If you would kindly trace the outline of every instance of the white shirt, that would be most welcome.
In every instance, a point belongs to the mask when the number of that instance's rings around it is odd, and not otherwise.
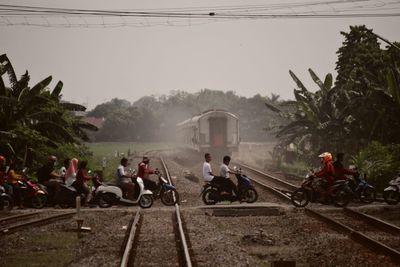
[[[66,172],[67,170],[65,166],[62,166],[60,169],[59,174],[60,176],[65,178]]]
[[[225,178],[229,178],[229,167],[225,164],[223,163],[220,168],[220,176]]]
[[[212,180],[214,177],[209,173],[212,173],[212,171],[210,163],[206,162],[204,162],[203,167],[203,176],[204,180],[208,182]]]
[[[126,175],[125,171],[125,167],[123,165],[119,165],[117,169],[116,177],[117,183],[120,182],[130,182],[130,178],[124,177]]]

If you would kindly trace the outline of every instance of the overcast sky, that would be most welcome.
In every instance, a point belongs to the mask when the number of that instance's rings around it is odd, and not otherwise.
[[[380,35],[392,41],[400,41],[400,17],[372,18],[359,18],[281,19],[210,21],[206,24],[196,25],[196,20],[184,20],[178,24],[173,19],[161,18],[161,26],[151,26],[153,21],[149,19],[141,19],[140,23],[148,27],[81,28],[17,26],[4,26],[17,21],[11,19],[7,21],[0,16],[0,52],[7,54],[19,77],[26,69],[30,73],[32,86],[49,75],[53,76],[52,88],[59,79],[64,82],[63,94],[65,99],[79,103],[87,102],[90,110],[96,105],[117,97],[133,102],[143,96],[168,94],[173,90],[196,92],[204,88],[227,91],[231,90],[242,96],[279,94],[283,99],[293,98],[293,89],[295,85],[288,73],[291,69],[312,90],[316,89],[307,71],[310,67],[322,78],[329,72],[335,74],[334,70],[337,57],[336,52],[343,42],[343,37],[339,31],[349,31],[349,26],[364,24]],[[0,0],[0,4],[36,5],[54,7],[97,9],[143,9],[148,8],[218,6],[280,3],[311,2],[306,0],[290,1],[161,1],[103,1],[97,0],[87,1],[4,1]],[[341,8],[340,5],[322,5],[312,10]],[[286,9],[277,12],[299,12],[299,9]],[[26,18],[26,22],[33,23],[34,19]],[[74,23],[74,19],[66,19],[70,23]],[[386,1],[374,1],[378,4]]]

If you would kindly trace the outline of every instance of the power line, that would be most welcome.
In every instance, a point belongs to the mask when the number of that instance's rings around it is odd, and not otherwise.
[[[332,1],[321,1],[256,5],[217,6],[207,7],[179,8],[150,9],[134,10],[111,10],[59,8],[35,6],[9,5],[0,4],[0,16],[6,23],[0,21],[0,26],[21,25],[51,27],[80,27],[83,25],[86,27],[105,27],[109,26],[113,27],[130,26],[156,26],[160,25],[175,26],[174,23],[191,25],[214,22],[218,20],[239,20],[244,19],[248,20],[263,19],[301,19],[306,18],[310,19],[335,18],[400,17],[400,1],[389,1],[357,0],[348,1],[340,0],[334,0]],[[68,22],[58,23],[49,21],[55,18],[62,18]],[[85,18],[100,18],[99,22],[95,22],[89,23]],[[105,22],[104,18],[113,18],[121,20],[117,22]],[[71,23],[71,18],[78,18],[85,23]],[[44,23],[32,23],[33,18],[42,19]],[[16,21],[22,17],[24,18],[24,22]],[[160,21],[160,19],[167,19],[167,21]],[[147,23],[142,23],[144,18]],[[176,20],[171,24],[171,19]],[[182,23],[183,18],[187,22]],[[141,21],[131,21],[133,20],[143,20]],[[321,8],[316,11],[317,7]]]

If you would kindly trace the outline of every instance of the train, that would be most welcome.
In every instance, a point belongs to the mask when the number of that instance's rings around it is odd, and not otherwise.
[[[200,114],[185,120],[177,124],[177,135],[180,146],[201,152],[208,152],[220,155],[221,154],[231,155],[232,153],[238,151],[240,142],[239,125],[239,119],[236,115],[225,110],[218,109],[206,110]]]

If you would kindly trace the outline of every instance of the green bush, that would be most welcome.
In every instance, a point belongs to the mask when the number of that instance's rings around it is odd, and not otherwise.
[[[378,192],[382,191],[386,187],[388,182],[398,173],[400,166],[400,144],[383,145],[378,142],[372,142],[365,148],[359,152],[356,156],[352,157],[351,163],[357,166],[361,171],[367,175],[367,179],[369,183],[373,184],[376,188]]]

